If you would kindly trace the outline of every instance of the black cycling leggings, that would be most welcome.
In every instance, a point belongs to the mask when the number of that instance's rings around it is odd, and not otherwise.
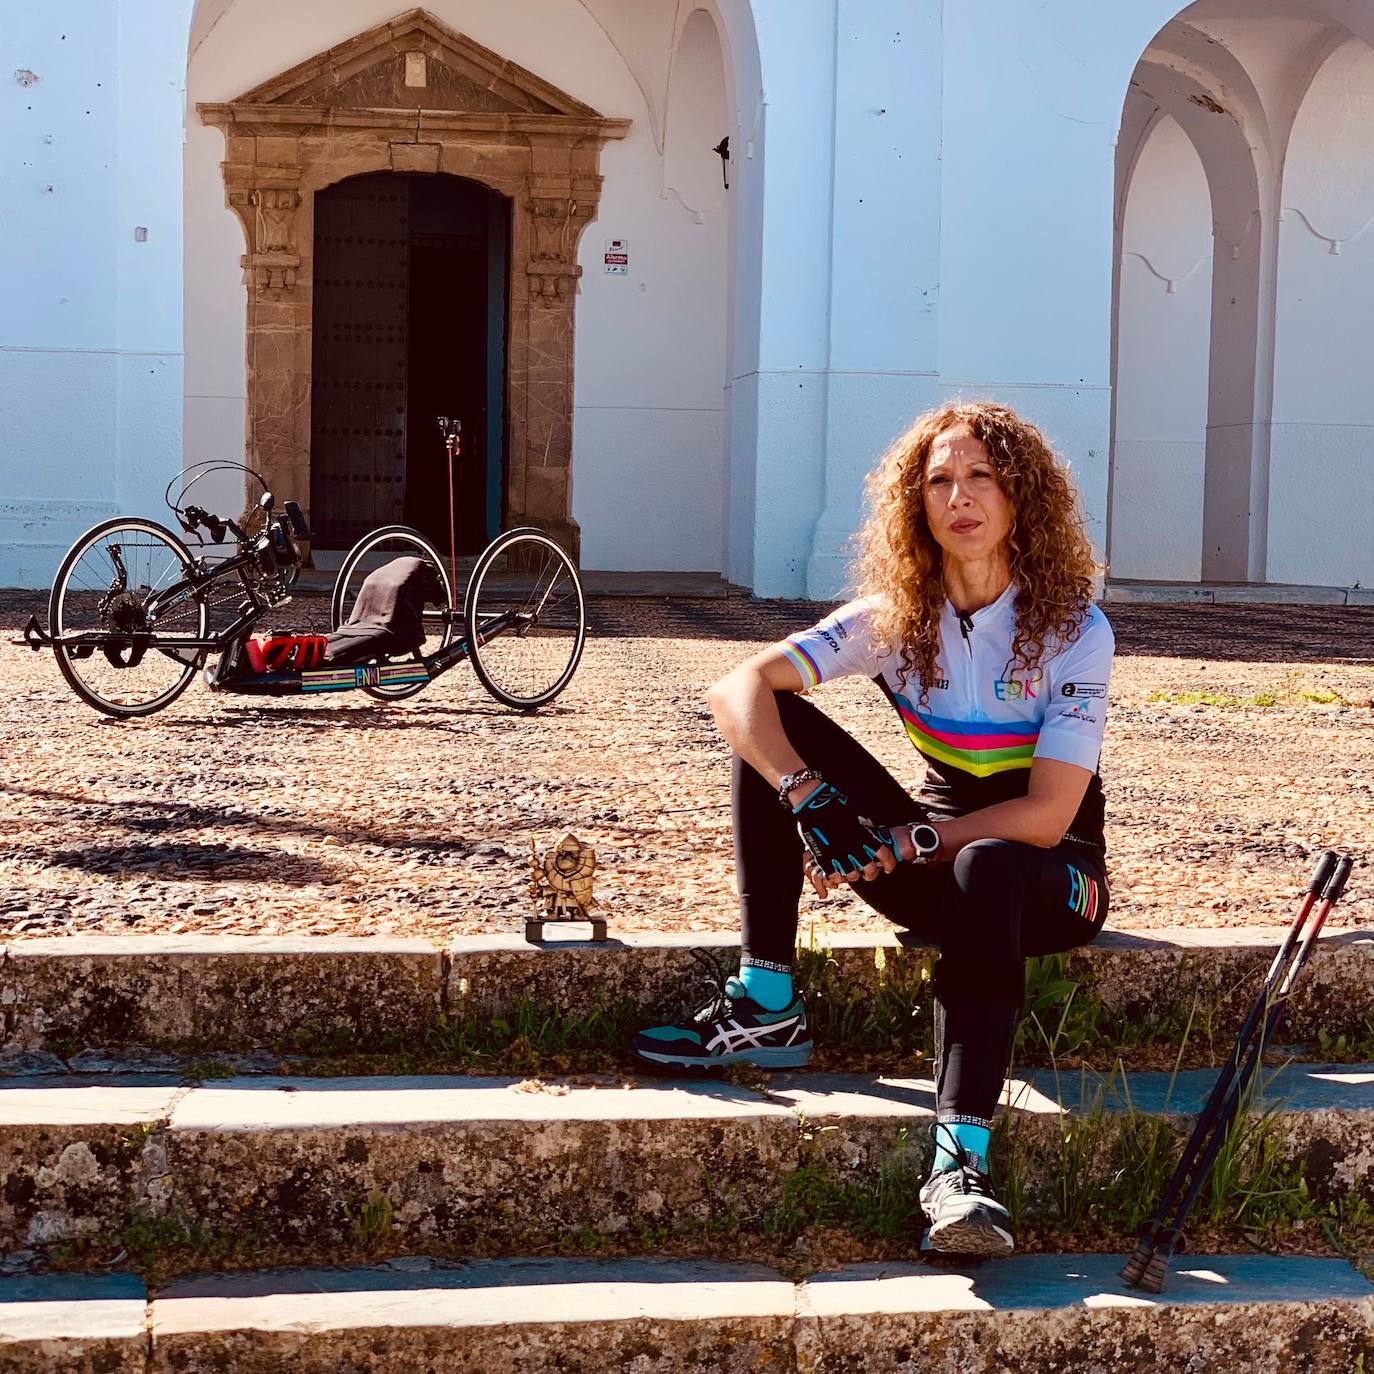
[[[988,1124],[1000,1097],[1023,997],[1025,957],[1062,951],[1091,941],[1108,913],[1108,891],[1102,858],[1075,844],[1046,849],[1015,841],[983,839],[964,846],[952,862],[930,866],[901,864],[893,873],[853,884],[854,890],[873,909],[942,949],[935,972],[938,1119]],[[753,958],[790,967],[794,959],[799,901],[803,884],[802,842],[794,820],[765,779],[735,755],[732,778],[734,839],[744,952]],[[858,813],[884,824],[923,818],[925,809],[849,734],[800,695],[786,692],[775,694],[783,725],[796,752],[857,805]]]

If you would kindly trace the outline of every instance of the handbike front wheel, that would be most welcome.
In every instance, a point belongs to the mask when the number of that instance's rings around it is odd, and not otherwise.
[[[465,636],[474,670],[483,687],[497,700],[515,709],[531,710],[552,701],[567,685],[577,668],[585,642],[586,626],[585,600],[576,569],[564,549],[539,530],[516,529],[499,536],[480,556],[468,587],[464,617]]]
[[[171,639],[205,639],[207,631],[207,607],[201,594],[191,592],[151,621],[146,611],[157,594],[192,575],[195,567],[189,550],[175,534],[155,522],[136,518],[115,518],[94,526],[79,538],[62,560],[49,596],[49,627],[53,637],[82,634],[98,637],[93,648],[53,647],[59,669],[78,697],[100,712],[118,718],[144,717],[166,707],[188,688],[204,656],[203,652],[159,650],[148,642],[152,633]]]
[[[331,628],[337,630],[351,614],[363,582],[370,573],[396,558],[417,557],[432,565],[444,589],[447,604],[441,608],[426,607],[423,618],[426,636],[418,651],[421,656],[432,654],[450,643],[454,635],[453,587],[445,562],[431,541],[414,528],[393,524],[367,534],[355,544],[341,564],[331,599]],[[363,690],[376,699],[392,701],[407,698],[421,691],[426,683],[364,686]]]

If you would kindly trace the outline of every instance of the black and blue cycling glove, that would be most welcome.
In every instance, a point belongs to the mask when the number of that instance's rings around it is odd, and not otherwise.
[[[863,824],[846,796],[831,784],[823,782],[793,810],[801,837],[821,873],[827,876],[861,870],[869,864],[878,862],[878,849],[886,844],[896,856],[896,846],[888,827]]]

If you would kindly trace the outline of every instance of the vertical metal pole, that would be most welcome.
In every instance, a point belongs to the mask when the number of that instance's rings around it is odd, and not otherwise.
[[[447,445],[449,461],[450,515],[450,550],[451,596],[456,599],[458,583],[456,569],[456,507],[454,470],[456,461],[461,452],[461,422],[455,421],[455,432],[447,435]]]

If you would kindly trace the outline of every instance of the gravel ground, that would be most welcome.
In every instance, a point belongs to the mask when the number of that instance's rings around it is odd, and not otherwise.
[[[528,909],[528,838],[547,844],[569,829],[598,848],[598,896],[614,930],[734,928],[727,757],[701,700],[709,683],[752,650],[812,621],[825,608],[801,603],[603,598],[590,604],[591,637],[575,682],[553,706],[528,718],[495,705],[463,666],[408,703],[381,705],[357,693],[307,701],[216,696],[197,685],[160,716],[121,723],[98,717],[68,690],[49,655],[6,646],[0,719],[6,822],[0,844],[0,936],[76,933],[415,934],[441,941],[455,934],[517,929]],[[1329,844],[1362,851],[1374,830],[1374,608],[1111,606],[1118,647],[1104,765],[1115,928],[1286,923],[1316,850]],[[914,783],[921,768],[890,709],[870,683],[851,681],[823,688],[816,697],[900,777]],[[802,919],[833,930],[874,921],[857,899],[807,897]],[[1337,917],[1341,924],[1374,925],[1372,884],[1358,868]],[[35,592],[0,592],[4,639],[46,600]],[[325,605],[304,597],[279,615],[281,628],[319,628]]]

